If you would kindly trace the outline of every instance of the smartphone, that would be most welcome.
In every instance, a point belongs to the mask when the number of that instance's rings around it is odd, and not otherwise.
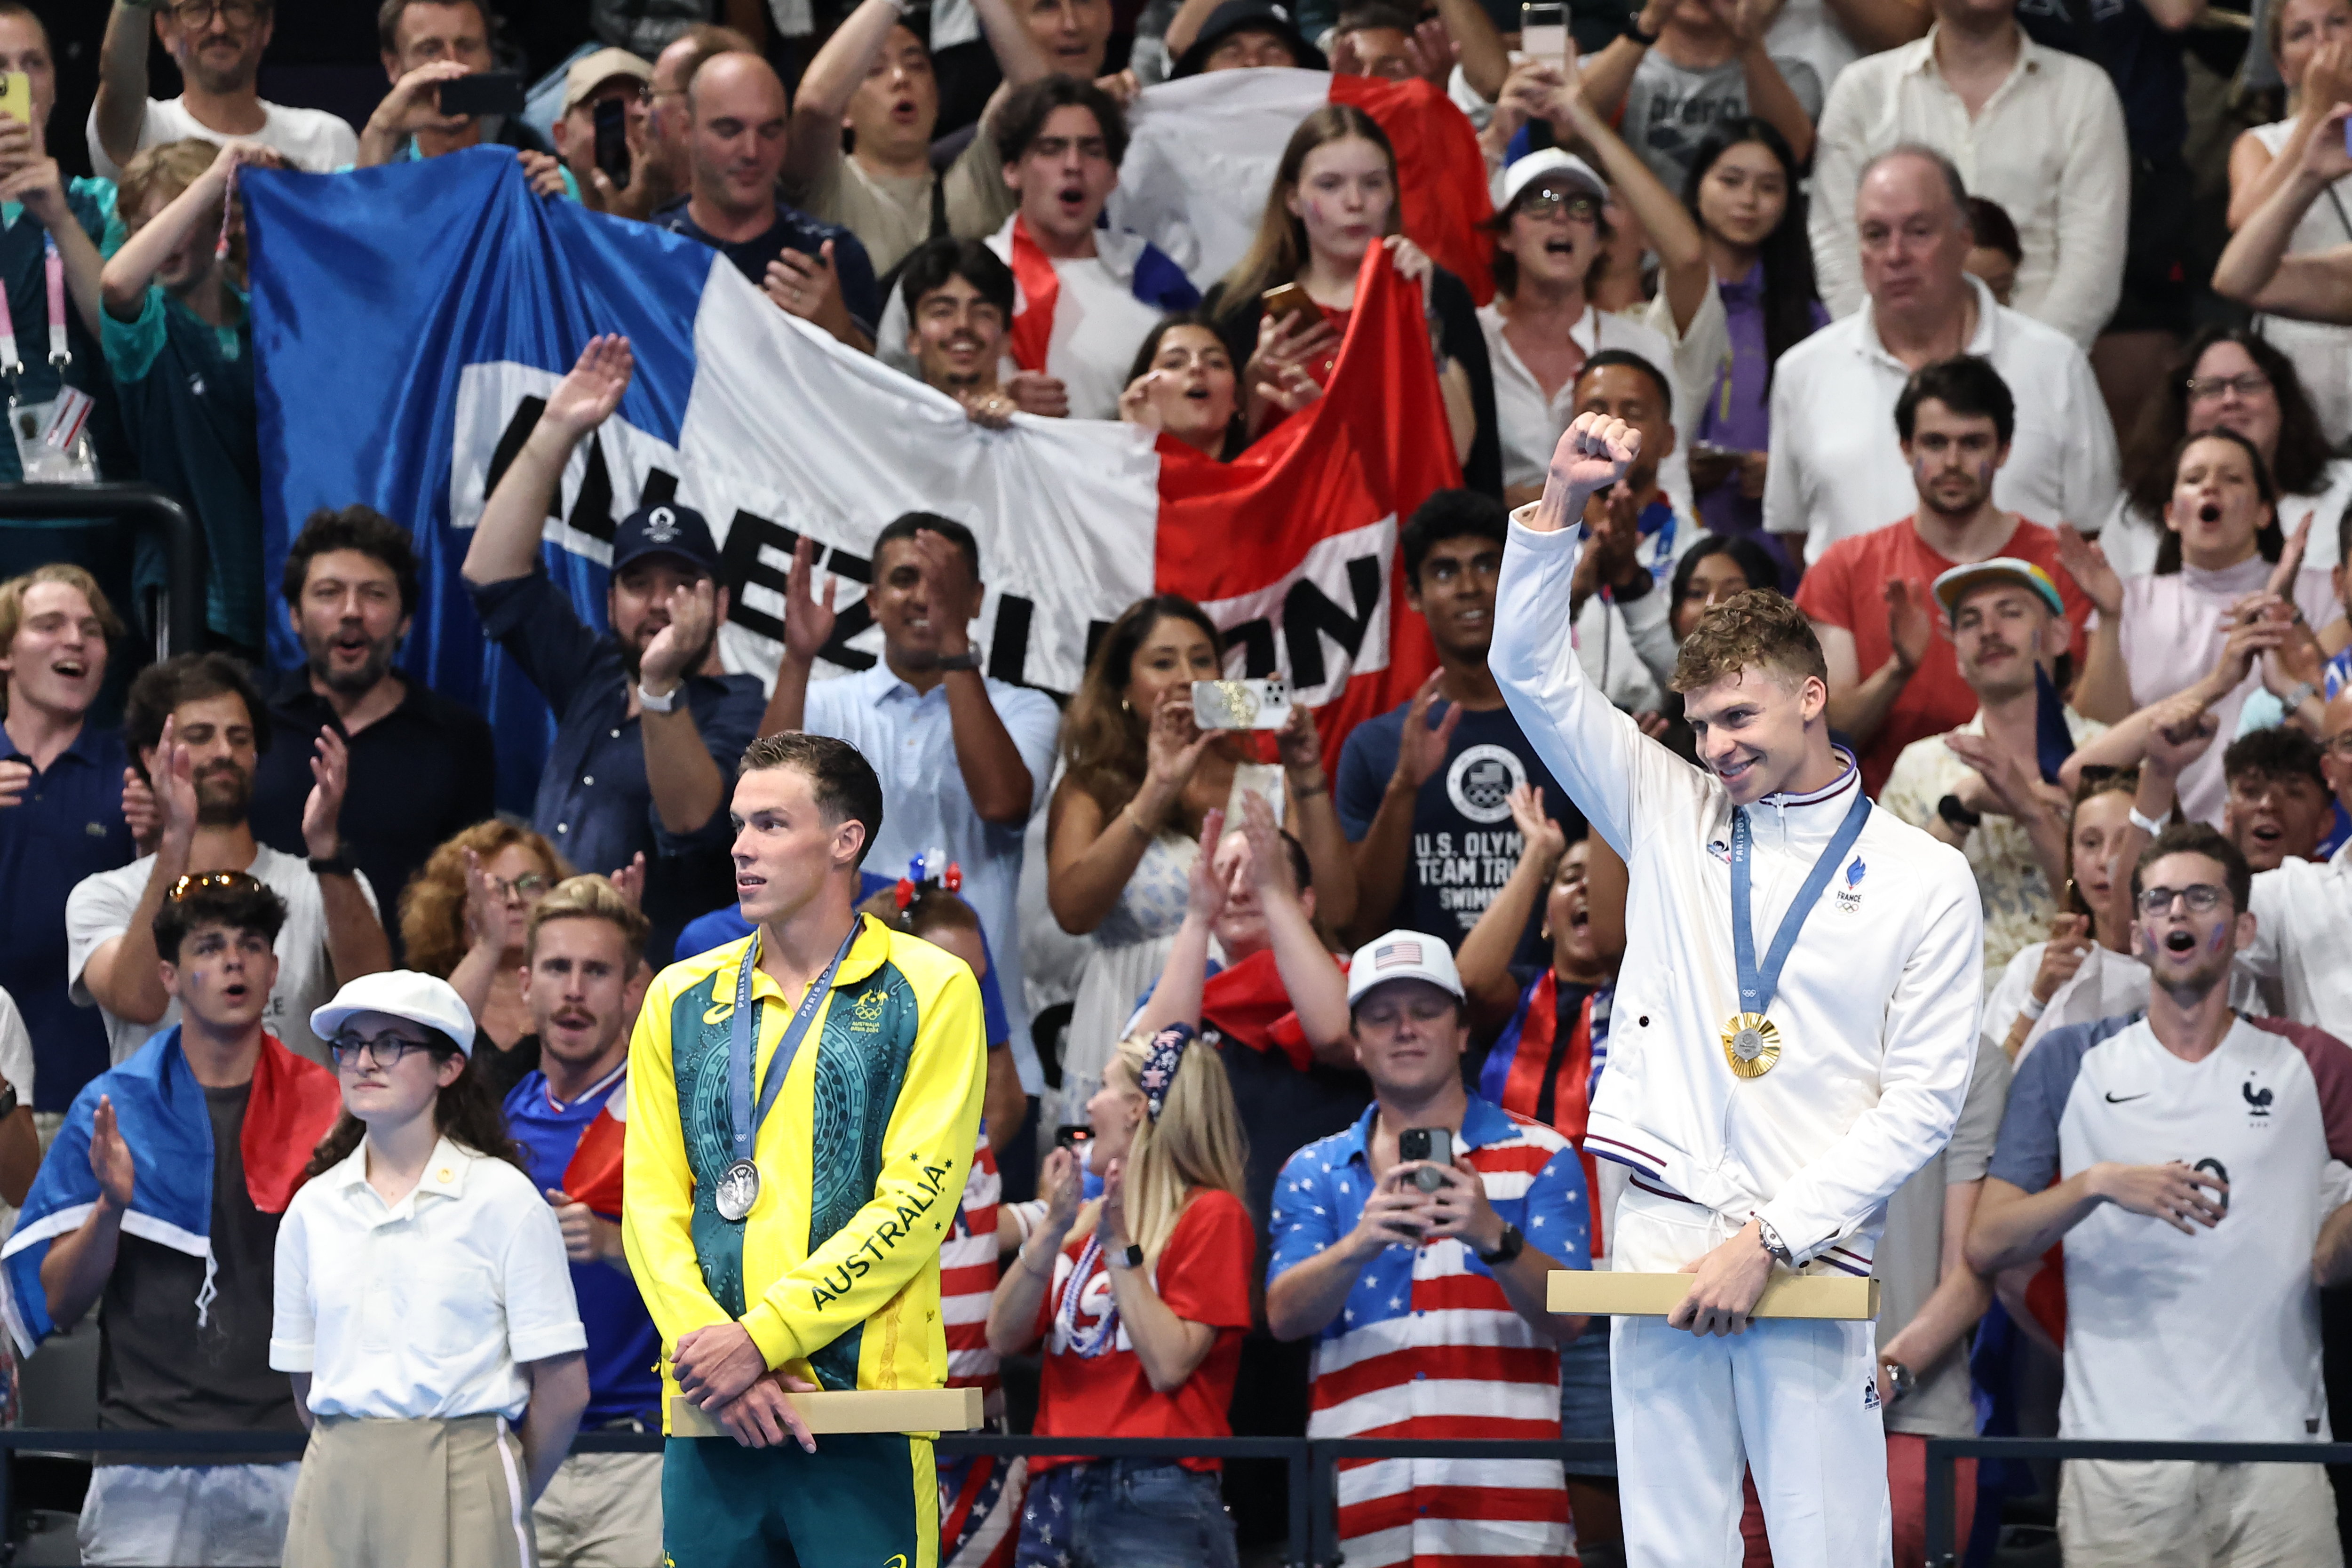
[[[1277,730],[1289,721],[1292,705],[1286,683],[1280,679],[1234,680],[1203,680],[1192,682],[1192,704],[1195,721],[1202,730]]]
[[[1400,1160],[1426,1162],[1434,1166],[1450,1166],[1453,1162],[1452,1135],[1449,1130],[1442,1128],[1411,1128],[1399,1133]],[[1443,1176],[1436,1169],[1423,1169],[1414,1173],[1414,1183],[1423,1193],[1433,1192],[1445,1184]]]
[[[0,74],[0,115],[29,126],[31,121],[30,86],[28,74],[22,71],[9,71]]]
[[[1058,1127],[1055,1139],[1055,1147],[1070,1150],[1075,1153],[1083,1154],[1087,1144],[1093,1141],[1094,1131],[1089,1124],[1066,1125]]]
[[[437,105],[441,113],[450,116],[519,115],[524,110],[526,97],[525,82],[518,72],[494,71],[472,74],[443,82],[438,89]]]
[[[625,188],[629,183],[630,155],[626,139],[626,101],[616,98],[600,100],[594,107],[594,162],[597,168],[604,172],[616,188]]]
[[[1287,317],[1300,318],[1300,327],[1309,327],[1325,320],[1325,313],[1300,285],[1293,281],[1265,291],[1261,297],[1265,314],[1279,320]]]
[[[1520,51],[1529,58],[1549,62],[1566,62],[1569,43],[1568,7],[1553,0],[1532,0],[1521,5]]]

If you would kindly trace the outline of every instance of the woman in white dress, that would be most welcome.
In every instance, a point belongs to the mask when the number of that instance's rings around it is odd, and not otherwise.
[[[1040,1131],[1080,1120],[1141,995],[1157,981],[1187,905],[1187,880],[1205,812],[1221,808],[1239,821],[1244,792],[1261,794],[1307,850],[1322,917],[1337,925],[1349,918],[1355,900],[1352,866],[1322,767],[1319,738],[1303,704],[1277,737],[1279,765],[1253,762],[1255,737],[1248,731],[1203,731],[1193,722],[1191,683],[1223,677],[1223,641],[1205,612],[1181,595],[1160,595],[1129,605],[1104,634],[1065,718],[1062,741],[1065,772],[1049,805],[1046,901],[1062,930],[1093,939],[1064,1045],[1060,1089],[1046,1096]]]
[[[2015,1062],[2051,1028],[2140,1011],[2147,1005],[2148,971],[2129,952],[2129,911],[2119,902],[2129,875],[2114,862],[2117,845],[2126,831],[2139,776],[2135,769],[2087,776],[2077,789],[2067,837],[2069,878],[2050,940],[2028,945],[2014,955],[1996,982],[1983,1011],[1980,1048],[2000,1048]]]
[[[2301,164],[2305,148],[2328,111],[2339,102],[2352,101],[2352,0],[2285,0],[2268,8],[2270,48],[2287,89],[2287,118],[2250,129],[2240,135],[2231,153],[2229,225],[2234,232]],[[2294,360],[2330,445],[2342,444],[2352,432],[2352,328],[2267,316],[2257,317],[2257,331]],[[2352,176],[2338,180],[2305,215],[2290,240],[2290,252],[2321,251],[2352,243]]]

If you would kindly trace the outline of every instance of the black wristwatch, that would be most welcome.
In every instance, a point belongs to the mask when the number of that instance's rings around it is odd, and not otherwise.
[[[1982,817],[1980,814],[1965,806],[1955,794],[1946,794],[1937,804],[1937,816],[1945,822],[1964,832],[1972,831],[1981,826]]]
[[[1122,1254],[1110,1255],[1106,1258],[1111,1266],[1133,1269],[1142,1266],[1145,1256],[1144,1248],[1139,1244],[1130,1243]]]
[[[1643,33],[1639,26],[1640,10],[1628,10],[1622,26],[1622,36],[1631,38],[1644,48],[1654,47],[1659,42],[1659,35]]]
[[[311,857],[307,860],[308,868],[316,876],[354,876],[357,869],[353,863],[343,856],[339,848],[338,853],[331,857]]]
[[[969,649],[961,655],[943,656],[938,660],[936,668],[943,671],[979,671],[982,667],[982,658],[978,649]]]
[[[1519,1257],[1525,1248],[1526,1237],[1519,1228],[1506,1222],[1497,1247],[1491,1251],[1478,1250],[1475,1255],[1480,1264],[1492,1268],[1508,1264]]]
[[[17,1090],[12,1083],[0,1082],[0,1120],[4,1120],[14,1112],[19,1103]]]

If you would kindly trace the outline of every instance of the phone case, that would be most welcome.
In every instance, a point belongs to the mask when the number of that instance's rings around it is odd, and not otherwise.
[[[1278,730],[1288,721],[1292,704],[1285,683],[1278,679],[1265,679],[1194,681],[1192,689],[1195,721],[1203,730]]]

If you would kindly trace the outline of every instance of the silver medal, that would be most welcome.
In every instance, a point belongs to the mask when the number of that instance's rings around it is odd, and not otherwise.
[[[737,1160],[720,1174],[715,1192],[715,1206],[720,1216],[730,1223],[742,1222],[751,1211],[759,1195],[760,1177],[756,1165],[749,1160]]]
[[[1764,1043],[1761,1034],[1754,1027],[1743,1027],[1735,1034],[1730,1043],[1731,1053],[1741,1062],[1753,1062],[1762,1053]]]

